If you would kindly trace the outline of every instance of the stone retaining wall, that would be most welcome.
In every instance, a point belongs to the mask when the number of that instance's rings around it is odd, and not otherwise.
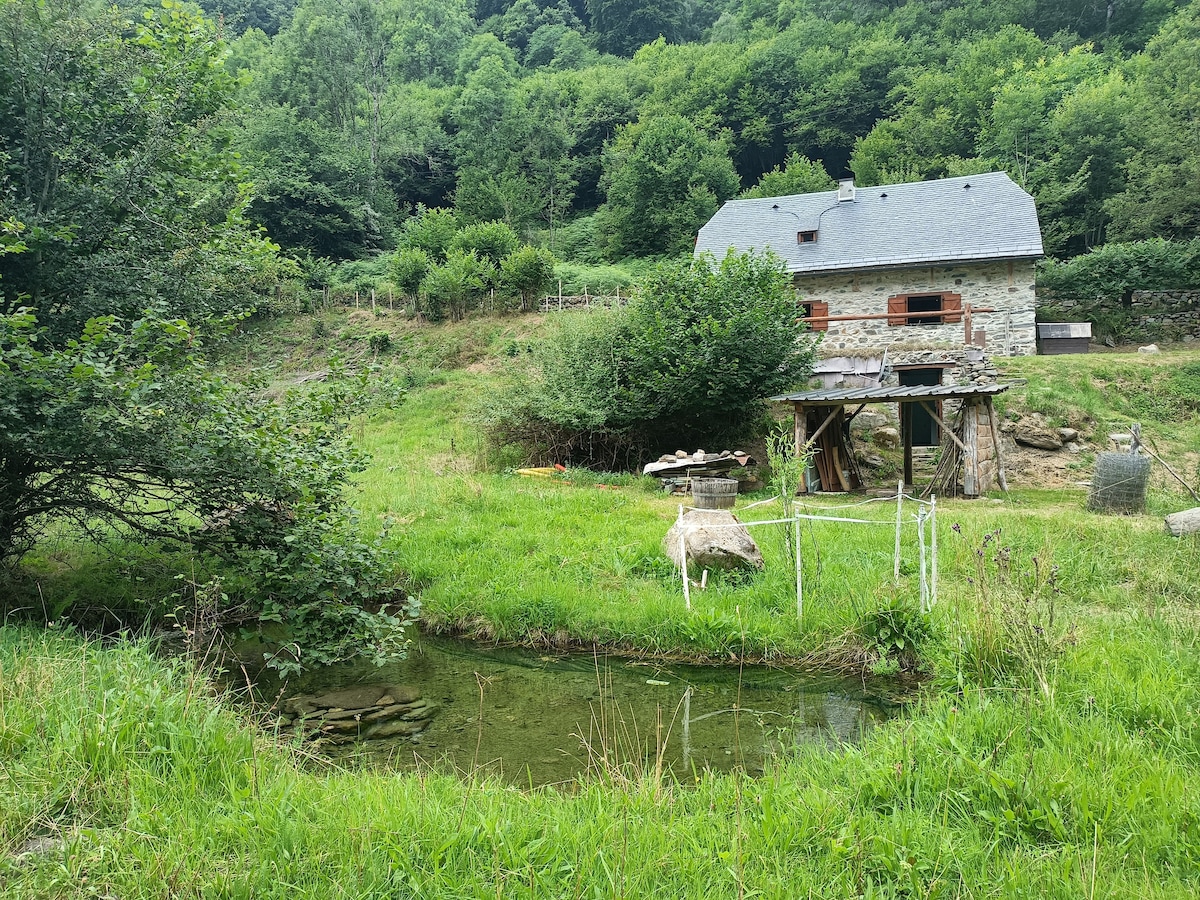
[[[1094,325],[1093,332],[1096,337],[1115,337],[1122,340],[1145,342],[1154,341],[1180,341],[1189,342],[1200,340],[1200,290],[1178,290],[1174,291],[1134,291],[1128,306],[1119,299],[1063,300],[1047,292],[1039,293],[1039,308],[1043,308],[1056,319],[1064,321],[1089,321]]]

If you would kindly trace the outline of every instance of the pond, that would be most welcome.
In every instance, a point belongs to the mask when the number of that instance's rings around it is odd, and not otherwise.
[[[328,739],[319,743],[334,758],[400,769],[429,769],[463,774],[494,774],[515,785],[534,786],[570,781],[587,774],[629,775],[658,768],[683,780],[706,770],[761,773],[771,759],[807,743],[833,747],[858,741],[866,731],[898,711],[902,692],[895,681],[839,678],[764,666],[708,667],[596,654],[540,655],[528,650],[491,648],[453,639],[418,637],[405,660],[383,667],[343,666],[310,673],[290,686],[282,706],[311,728],[324,727]]]

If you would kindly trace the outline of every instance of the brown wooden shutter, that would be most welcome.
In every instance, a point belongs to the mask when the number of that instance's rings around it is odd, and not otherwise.
[[[960,322],[962,318],[962,299],[960,294],[943,294],[942,303],[942,308],[944,315],[943,322],[947,324],[955,324]]]
[[[825,302],[817,302],[815,301],[810,303],[812,317],[823,317],[829,315],[829,304]],[[815,331],[827,331],[829,323],[826,321],[808,322],[810,330]]]
[[[902,326],[906,324],[907,312],[907,295],[896,295],[888,298],[888,306],[887,310],[889,326]]]

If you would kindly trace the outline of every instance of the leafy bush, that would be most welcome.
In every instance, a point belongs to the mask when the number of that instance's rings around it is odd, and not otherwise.
[[[453,211],[439,208],[429,209],[422,205],[418,205],[416,214],[403,224],[398,246],[402,249],[418,249],[424,251],[432,260],[441,261],[445,259],[458,230],[458,221]]]
[[[593,295],[613,295],[619,290],[624,294],[628,294],[636,282],[634,275],[624,267],[608,265],[582,265],[575,263],[560,263],[555,270],[556,277],[562,281],[563,293],[568,296],[577,296],[587,293]]]
[[[503,222],[494,221],[468,225],[457,232],[449,244],[449,251],[472,252],[496,266],[519,247],[520,240],[515,231],[507,224]]]
[[[431,268],[422,279],[420,286],[422,309],[429,318],[436,321],[449,317],[456,320],[464,318],[469,303],[488,287],[494,277],[494,269],[486,260],[482,260],[472,252],[451,251],[444,264]]]
[[[553,245],[553,250],[560,258],[574,262],[593,265],[602,265],[605,261],[605,256],[600,247],[594,214],[581,217],[558,228]]]
[[[1076,300],[1086,302],[1120,300],[1128,306],[1134,290],[1180,290],[1200,287],[1200,239],[1184,243],[1157,239],[1138,242],[1108,244],[1065,262],[1047,260],[1040,267],[1037,279],[1038,290],[1046,292],[1049,305],[1056,300]]]
[[[627,464],[651,447],[719,443],[745,435],[762,412],[761,400],[794,385],[811,371],[815,343],[797,339],[802,328],[796,324],[796,302],[779,259],[771,255],[731,255],[718,265],[710,257],[662,264],[649,276],[642,290],[625,309],[599,310],[563,318],[556,331],[534,349],[532,369],[485,414],[493,438],[498,444],[520,443],[532,456],[608,466]]]
[[[382,330],[378,330],[371,333],[368,337],[367,341],[369,349],[375,354],[385,353],[392,347],[392,338],[389,332]]]
[[[554,280],[554,258],[549,252],[526,245],[512,252],[502,262],[500,268],[500,282],[502,286],[519,297],[521,310],[532,309]]]

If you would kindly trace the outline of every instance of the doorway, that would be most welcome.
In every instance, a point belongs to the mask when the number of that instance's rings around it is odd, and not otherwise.
[[[902,434],[906,433],[911,435],[911,447],[931,447],[940,445],[940,429],[936,421],[920,403],[900,403]],[[919,367],[897,371],[900,386],[936,386],[942,384],[944,369],[940,367]],[[940,417],[941,414],[941,402],[936,400],[931,402]]]

